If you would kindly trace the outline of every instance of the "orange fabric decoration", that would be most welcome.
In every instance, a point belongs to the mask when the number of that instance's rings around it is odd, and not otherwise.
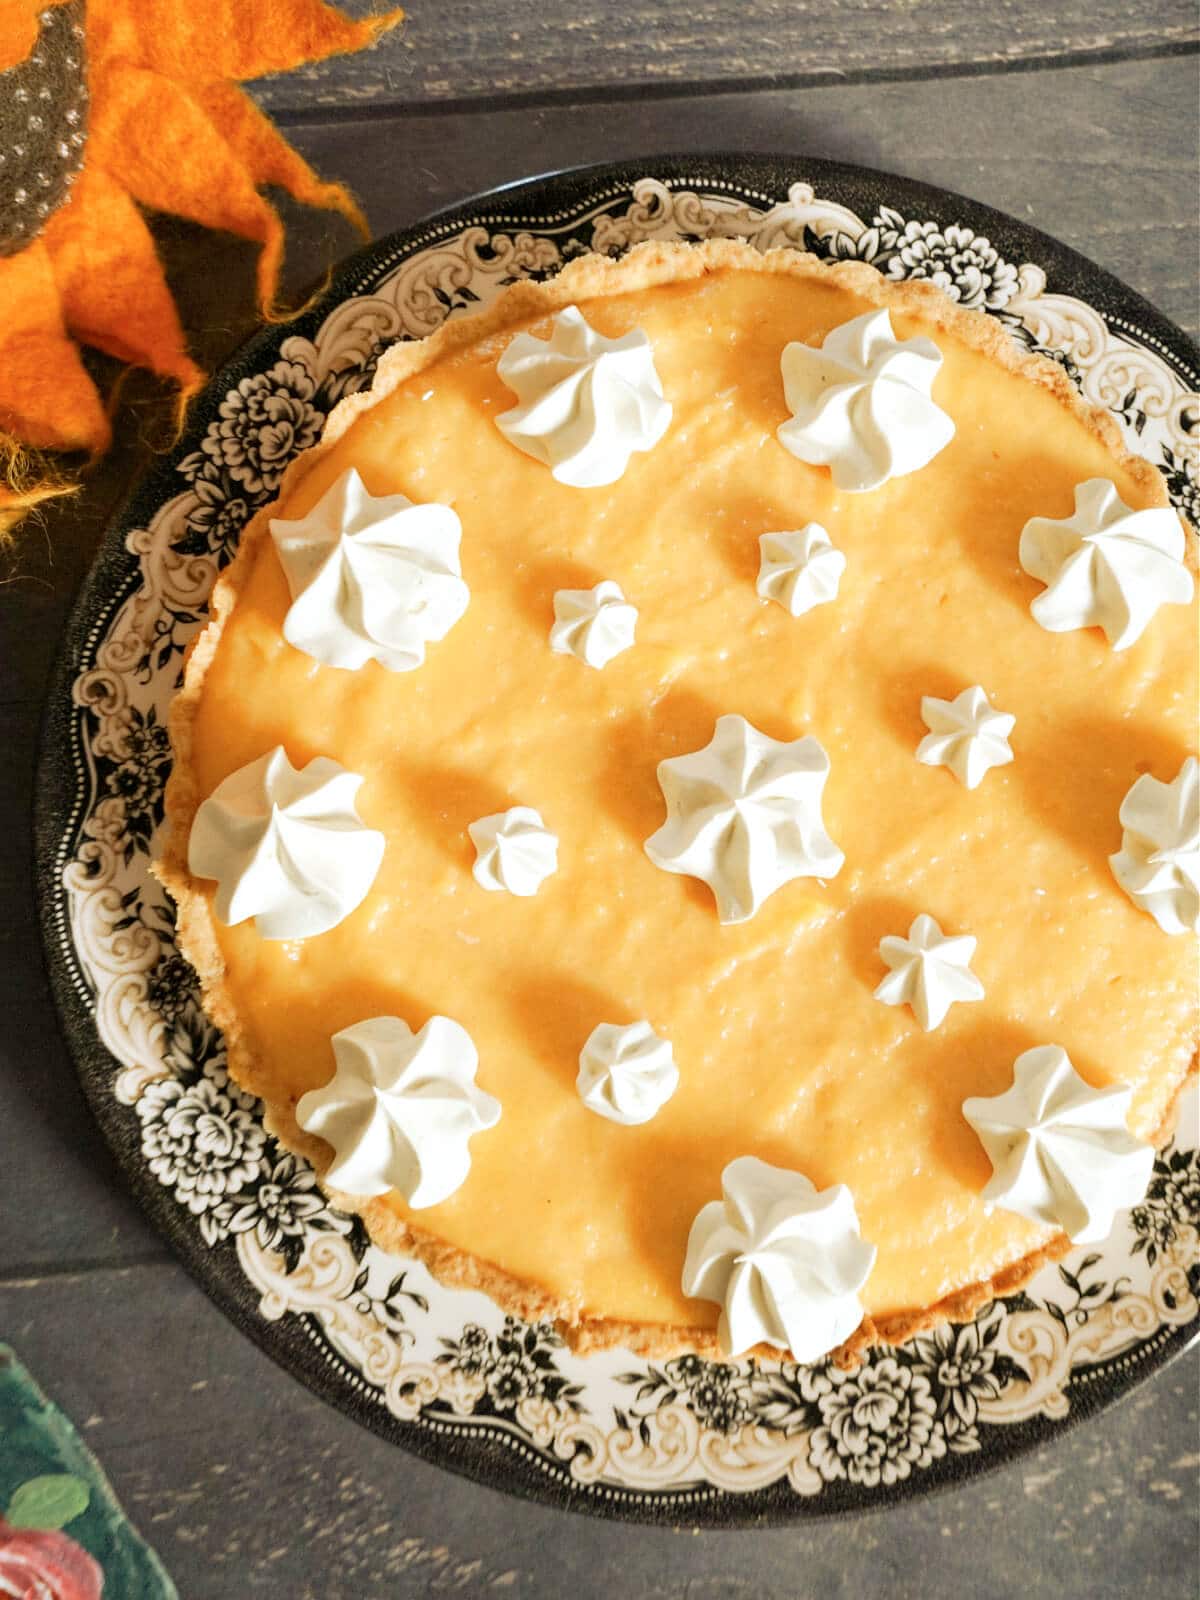
[[[266,184],[282,187],[303,203],[339,211],[366,235],[363,213],[343,186],[322,181],[235,82],[367,46],[403,16],[399,9],[354,21],[321,0],[276,0],[272,5],[235,0],[87,0],[84,25],[90,107],[82,168],[62,203],[33,241],[0,263],[0,529],[43,495],[51,475],[33,473],[21,448],[102,453],[111,439],[104,406],[79,357],[77,340],[178,384],[181,402],[193,394],[204,377],[187,353],[183,331],[140,207],[172,213],[253,240],[261,246],[256,279],[260,308],[273,315],[284,241],[282,220],[258,189]],[[38,42],[38,17],[65,0],[0,0],[0,73],[27,60]]]
[[[66,0],[0,0],[0,73],[27,59],[38,39],[40,14],[49,8],[64,4]]]

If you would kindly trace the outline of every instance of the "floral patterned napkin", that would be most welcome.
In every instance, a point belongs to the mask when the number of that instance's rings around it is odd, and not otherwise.
[[[69,1420],[43,1394],[9,1347],[0,1343],[0,1595],[35,1600],[177,1600],[176,1588],[156,1556],[129,1524],[97,1462],[82,1443]]]

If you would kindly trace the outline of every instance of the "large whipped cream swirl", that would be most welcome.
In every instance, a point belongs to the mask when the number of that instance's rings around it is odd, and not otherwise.
[[[1133,1091],[1123,1086],[1094,1090],[1076,1072],[1065,1050],[1054,1044],[1029,1049],[1015,1060],[1013,1087],[994,1098],[970,1098],[963,1103],[963,1115],[976,1132],[992,1164],[994,1174],[982,1193],[983,1202],[1064,1230],[1074,1242],[1099,1242],[1110,1234],[1116,1211],[1142,1200],[1153,1169],[1154,1149],[1130,1136],[1126,1120]]]
[[[737,923],[752,917],[768,895],[797,877],[831,878],[842,868],[844,856],[825,830],[820,805],[830,767],[827,753],[813,736],[782,743],[762,734],[740,715],[718,717],[712,741],[700,750],[659,762],[658,778],[667,806],[667,822],[644,843],[648,857],[666,871],[698,877],[713,890],[721,923]]]
[[[908,1004],[921,1027],[927,1032],[939,1027],[953,1003],[982,1000],[984,987],[969,967],[977,944],[975,937],[965,935],[946,937],[934,917],[922,913],[912,922],[907,938],[887,935],[879,945],[879,955],[890,970],[874,992],[876,998],[891,1006]]]
[[[497,364],[498,376],[517,396],[519,405],[495,417],[498,428],[513,445],[548,466],[558,482],[581,488],[603,486],[622,478],[633,452],[649,450],[661,439],[671,420],[672,408],[664,398],[647,335],[636,329],[619,339],[608,339],[591,328],[577,307],[571,305],[556,315],[548,341],[523,332],[512,340]]]
[[[550,632],[550,647],[555,653],[573,655],[592,668],[601,669],[617,656],[634,645],[638,610],[626,600],[620,586],[613,580],[605,580],[592,588],[583,590],[561,589],[554,593],[555,620]]]
[[[373,659],[392,672],[412,670],[424,663],[426,643],[442,639],[465,612],[470,594],[461,576],[459,551],[462,527],[455,511],[442,504],[415,505],[403,495],[371,497],[354,467],[342,474],[306,516],[297,520],[271,519],[270,529],[293,599],[282,626],[286,641],[325,665],[353,670]]]
[[[917,747],[916,758],[925,765],[945,765],[967,789],[976,789],[990,769],[1010,763],[1014,759],[1009,739],[1016,722],[1015,716],[992,708],[984,689],[977,685],[962,691],[952,702],[932,696],[922,696],[920,715],[930,730]]]
[[[257,932],[266,939],[300,939],[316,936],[336,926],[362,902],[374,882],[384,854],[384,834],[367,828],[356,811],[355,798],[364,779],[328,757],[315,757],[301,770],[294,769],[281,745],[230,775],[198,808],[188,840],[188,865],[195,877],[216,879],[215,910],[221,921],[233,926],[253,916]]]
[[[819,350],[797,341],[786,345],[781,360],[785,397],[793,416],[776,430],[780,443],[803,462],[830,467],[836,488],[853,492],[871,491],[891,478],[919,470],[954,438],[954,422],[932,399],[932,388],[943,361],[935,342],[923,337],[897,341],[886,308],[859,316],[829,332]]]
[[[576,1086],[583,1103],[591,1110],[621,1125],[639,1125],[651,1120],[675,1092],[680,1078],[669,1041],[657,1035],[646,1020],[625,1026],[603,1023],[594,1028],[581,1051]]]
[[[1173,935],[1200,931],[1200,762],[1189,756],[1172,783],[1163,783],[1147,773],[1137,779],[1125,796],[1118,815],[1123,831],[1121,850],[1108,858],[1117,881],[1137,907],[1153,916],[1164,932]]]
[[[1060,520],[1034,516],[1022,529],[1018,553],[1023,569],[1048,587],[1030,603],[1033,617],[1046,631],[1057,632],[1100,626],[1113,650],[1122,650],[1137,640],[1162,604],[1188,604],[1194,591],[1193,577],[1184,563],[1185,535],[1175,511],[1162,507],[1134,511],[1123,502],[1111,481],[1096,477],[1076,486],[1074,515]]]
[[[875,1264],[876,1249],[862,1241],[852,1195],[843,1184],[820,1192],[800,1173],[774,1167],[752,1156],[731,1161],[722,1174],[723,1200],[703,1206],[690,1231],[682,1282],[684,1294],[717,1302],[722,1306],[718,1335],[723,1352],[734,1357],[762,1342],[791,1352],[797,1363],[814,1362],[844,1342],[858,1328],[864,1314],[857,1296]]]
[[[324,1086],[301,1096],[295,1111],[299,1126],[333,1146],[334,1158],[324,1177],[331,1186],[353,1196],[372,1197],[397,1189],[414,1209],[436,1205],[458,1190],[470,1171],[469,1137],[498,1123],[501,1104],[474,1084],[479,1057],[469,1035],[455,1020],[434,1015],[415,1036],[406,1021],[391,1015],[365,1019],[331,1036],[336,1066],[333,1078]]]
[[[519,897],[532,897],[546,878],[557,870],[558,837],[545,827],[540,813],[532,807],[517,806],[470,823],[467,831],[478,852],[472,872],[477,882],[488,891],[505,891]]]

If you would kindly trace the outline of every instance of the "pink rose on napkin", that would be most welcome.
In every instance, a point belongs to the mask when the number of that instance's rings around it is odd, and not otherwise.
[[[79,1544],[62,1532],[12,1527],[0,1517],[0,1595],[13,1596],[17,1600],[102,1600],[103,1572],[95,1560]]]

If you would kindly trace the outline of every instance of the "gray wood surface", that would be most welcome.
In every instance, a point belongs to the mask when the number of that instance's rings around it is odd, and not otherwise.
[[[177,1268],[165,1265],[0,1286],[0,1325],[97,1452],[133,1520],[155,1545],[188,1600],[382,1600],[503,1595],[519,1600],[975,1600],[1129,1600],[1143,1591],[1154,1600],[1195,1600],[1197,1398],[1194,1366],[1180,1362],[1118,1407],[1015,1464],[956,1490],[877,1516],[782,1529],[699,1534],[602,1522],[525,1503],[459,1479],[385,1444],[314,1399],[242,1338]]]
[[[82,495],[27,534],[0,601],[0,1134],[0,1330],[82,1427],[130,1509],[174,1572],[185,1600],[261,1595],[347,1600],[454,1593],[699,1600],[817,1596],[1124,1596],[1152,1585],[1157,1600],[1194,1595],[1197,1569],[1197,1358],[1188,1356],[1121,1406],[1024,1461],[959,1491],[855,1523],[721,1536],[639,1530],[560,1516],[454,1479],[381,1443],[315,1400],[259,1353],[193,1286],[134,1208],[77,1092],[43,977],[29,896],[32,765],[41,701],[62,621],[104,524],[146,459],[143,434],[162,427],[149,384],[133,382],[118,420],[118,447]],[[731,148],[805,151],[906,173],[1002,207],[1085,251],[1194,332],[1197,326],[1195,190],[1199,65],[1194,57],[993,76],[588,104],[389,115],[306,117],[291,134],[321,170],[355,185],[380,233],[482,188],[551,166],[668,150]],[[157,232],[200,358],[215,363],[253,325],[251,252],[235,241],[163,219]],[[297,290],[355,243],[338,220],[293,209],[289,280]]]
[[[1131,5],[1125,0],[1008,0],[987,4],[966,0],[674,0],[559,0],[543,5],[517,0],[405,0],[406,20],[370,52],[261,82],[258,95],[274,112],[309,117],[315,107],[351,107],[378,102],[414,107],[553,97],[577,102],[584,97],[682,92],[698,84],[729,88],[849,82],[950,72],[1007,70],[1017,66],[1128,56],[1195,44],[1200,28],[1193,0]],[[385,0],[356,0],[346,7],[361,15],[386,9]]]

